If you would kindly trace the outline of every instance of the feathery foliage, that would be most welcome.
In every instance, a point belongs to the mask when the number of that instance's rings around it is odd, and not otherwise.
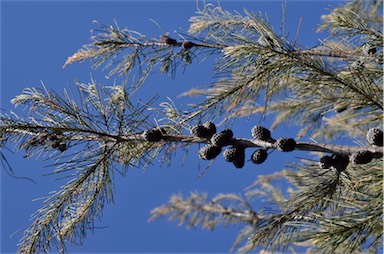
[[[108,76],[119,74],[128,79],[135,76],[130,87],[126,84],[109,86],[97,85],[94,80],[89,84],[76,83],[77,93],[65,89],[62,95],[44,88],[27,88],[11,102],[28,110],[28,117],[20,117],[13,113],[0,115],[0,148],[12,143],[15,150],[25,150],[26,156],[49,159],[55,168],[52,174],[65,174],[71,179],[43,203],[43,207],[34,214],[34,221],[25,231],[20,244],[19,253],[59,251],[65,252],[66,241],[82,243],[95,218],[100,217],[105,203],[113,203],[114,173],[132,167],[145,168],[155,157],[161,157],[163,163],[168,163],[174,149],[185,149],[194,144],[206,144],[215,151],[215,156],[203,156],[206,160],[217,156],[224,146],[232,146],[242,150],[260,147],[267,152],[279,152],[279,143],[271,138],[264,140],[229,137],[225,143],[214,143],[210,137],[185,134],[196,118],[222,121],[227,124],[237,118],[258,113],[276,114],[274,127],[280,124],[296,124],[302,128],[297,136],[326,140],[327,144],[293,141],[287,151],[295,150],[316,152],[313,157],[288,165],[278,173],[259,177],[243,194],[220,194],[209,200],[207,193],[195,192],[186,197],[174,194],[168,203],[153,209],[150,221],[166,217],[188,227],[199,227],[212,230],[219,225],[241,224],[242,228],[231,250],[250,252],[258,248],[275,251],[300,251],[304,247],[310,251],[322,253],[375,253],[382,249],[383,163],[383,148],[361,141],[361,146],[343,146],[331,144],[335,139],[342,136],[363,140],[369,128],[382,128],[383,114],[383,60],[382,1],[369,1],[355,0],[325,15],[318,31],[327,31],[330,35],[316,47],[305,48],[289,40],[285,34],[276,34],[264,16],[247,10],[243,14],[226,11],[219,6],[207,4],[191,19],[186,42],[164,35],[157,39],[150,39],[138,32],[115,26],[102,25],[93,31],[92,42],[68,58],[64,66],[90,59],[92,67],[109,69]],[[160,110],[151,106],[154,100],[136,105],[131,102],[131,95],[138,92],[148,76],[158,71],[175,75],[180,66],[192,64],[196,56],[216,56],[217,60],[212,72],[216,82],[203,88],[193,88],[185,92],[184,96],[202,96],[201,101],[183,111],[171,102],[162,102]],[[369,162],[364,164],[350,164],[348,158],[361,151],[369,154]],[[324,153],[330,154],[331,165],[319,167],[317,157]],[[284,181],[291,187],[287,190],[281,190],[274,185],[275,181]],[[5,157],[0,153],[1,166],[9,168]],[[157,111],[156,122],[150,120],[150,115]]]
[[[71,180],[44,202],[44,207],[38,210],[34,216],[34,222],[25,232],[19,251],[25,253],[48,251],[52,248],[65,252],[65,240],[77,241],[81,243],[87,229],[92,228],[93,219],[100,216],[105,202],[113,203],[113,176],[117,165],[121,165],[125,168],[132,167],[146,168],[153,158],[159,155],[163,149],[170,151],[166,146],[160,146],[152,142],[146,142],[141,134],[144,130],[156,126],[150,119],[146,108],[152,103],[134,106],[124,86],[98,87],[94,81],[89,84],[76,83],[78,95],[66,90],[62,96],[46,89],[26,88],[22,94],[15,97],[11,102],[17,106],[23,106],[29,109],[29,117],[23,118],[14,115],[1,115],[0,120],[3,145],[7,142],[15,144],[15,150],[25,150],[27,157],[41,157],[51,159],[52,165],[56,168],[53,174],[63,173]]]

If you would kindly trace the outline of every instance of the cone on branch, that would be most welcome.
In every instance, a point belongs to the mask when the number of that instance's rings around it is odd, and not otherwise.
[[[67,144],[64,142],[63,142],[59,144],[58,149],[59,151],[64,152],[66,149],[67,151]]]
[[[233,137],[233,133],[232,130],[228,129],[226,129],[218,133],[214,134],[210,140],[211,144],[222,147],[230,144]]]
[[[57,93],[42,89],[29,88],[11,101],[16,106],[31,107],[26,118],[1,112],[0,147],[8,138],[18,146],[28,145],[27,157],[34,155],[43,159],[53,159],[53,173],[68,172],[72,179],[45,201],[34,217],[34,221],[24,234],[18,252],[23,253],[65,250],[65,241],[82,243],[88,229],[92,229],[93,219],[99,217],[103,207],[113,199],[113,172],[133,167],[143,168],[153,163],[168,163],[175,155],[182,156],[192,146],[203,144],[198,151],[198,158],[211,161],[223,151],[223,158],[238,168],[245,166],[245,149],[253,148],[251,161],[256,164],[264,163],[272,150],[287,152],[297,149],[304,153],[329,152],[318,161],[321,170],[304,162],[291,163],[273,174],[261,177],[241,195],[221,194],[210,200],[206,194],[194,192],[187,198],[180,195],[172,196],[169,202],[153,210],[150,221],[166,216],[182,225],[214,229],[219,224],[227,225],[238,224],[240,233],[232,249],[237,252],[255,252],[262,248],[271,251],[293,252],[302,250],[304,240],[308,250],[340,253],[379,252],[382,247],[382,176],[381,172],[383,133],[380,129],[371,129],[366,136],[370,146],[362,147],[329,143],[299,142],[292,138],[273,139],[270,130],[258,125],[253,127],[251,132],[254,139],[234,138],[230,129],[218,133],[213,122],[205,122],[191,127],[189,137],[180,131],[195,119],[223,119],[224,123],[236,122],[243,116],[266,118],[274,118],[274,124],[301,125],[298,136],[337,138],[340,133],[359,134],[358,130],[367,126],[380,126],[383,112],[381,88],[382,54],[381,1],[356,1],[324,17],[319,31],[325,30],[325,37],[319,38],[320,45],[312,47],[286,38],[284,28],[279,35],[266,15],[249,11],[232,13],[209,3],[198,6],[198,13],[191,18],[192,27],[184,36],[196,42],[184,41],[180,37],[170,38],[168,33],[153,39],[142,33],[120,28],[119,24],[109,26],[103,25],[93,30],[90,44],[80,49],[64,64],[89,60],[93,67],[109,69],[108,76],[120,74],[128,80],[120,85],[108,86],[76,82],[80,96],[72,96],[71,92]],[[201,100],[191,102],[185,111],[181,108],[183,101],[165,102],[158,109],[152,106],[152,99],[147,103],[135,103],[132,99],[142,99],[139,94],[131,95],[157,70],[170,73],[172,78],[195,59],[203,59],[213,57],[217,60],[210,70],[214,80],[204,88],[186,91],[184,95],[203,95]],[[347,169],[349,163],[362,164],[370,162],[374,156],[375,161],[364,166],[354,167],[339,178],[339,173]],[[153,121],[168,125],[167,129],[146,129]],[[275,181],[290,185],[280,191]],[[43,131],[51,133],[47,140],[39,136]],[[29,147],[28,140],[43,147]],[[166,13],[173,21],[177,24],[176,16]],[[64,151],[69,148],[74,151],[67,155]],[[46,149],[55,156],[45,155]],[[132,88],[126,87],[132,78]],[[286,10],[283,4],[283,19]]]
[[[231,162],[235,161],[237,157],[241,156],[241,148],[235,147],[230,147],[232,148],[225,149],[223,153],[223,156],[226,161]]]
[[[366,164],[372,161],[373,157],[373,154],[371,152],[367,151],[360,151],[362,152],[353,153],[350,157],[350,161],[354,164]]]
[[[349,157],[347,156],[341,155],[335,154],[337,155],[333,155],[332,162],[332,167],[338,171],[339,172],[345,171],[349,163]]]
[[[170,37],[166,35],[162,35],[160,38],[160,42],[164,43],[168,45],[176,45],[177,43],[177,41],[175,39],[171,38]]]
[[[259,149],[257,150],[252,154],[251,161],[256,164],[260,164],[264,162],[267,159],[268,155],[267,151],[264,149]]]
[[[208,121],[203,124],[203,126],[205,129],[206,134],[206,138],[210,139],[216,132],[217,131],[216,127],[214,123]]]
[[[378,146],[382,147],[383,145],[383,131],[377,128],[373,128],[369,129],[366,135],[367,140],[369,144]]]
[[[195,44],[193,42],[185,41],[182,43],[182,47],[187,50],[188,50],[195,46]]]
[[[199,125],[201,124],[191,126],[189,130],[191,135],[195,137],[210,139],[216,132],[216,126],[211,122],[206,122],[202,125]]]
[[[296,142],[293,138],[280,138],[275,142],[276,148],[280,151],[285,152],[289,152],[295,150]]]
[[[233,165],[237,168],[243,168],[245,164],[245,148],[243,147],[238,147],[238,152],[237,150],[236,158],[232,161]]]
[[[191,135],[195,137],[204,138],[206,135],[206,130],[203,125],[194,125],[189,128],[190,134]]]
[[[257,125],[253,127],[251,131],[252,135],[253,138],[259,140],[263,141],[267,141],[268,142],[273,140],[271,136],[271,132],[266,128],[259,125]]]
[[[329,169],[333,164],[333,157],[331,156],[326,155],[326,156],[321,157],[319,162],[318,164],[321,169]]]
[[[205,160],[211,160],[218,156],[221,152],[221,147],[215,146],[210,144],[205,146],[200,149],[198,155],[199,153],[199,158]]]
[[[151,129],[144,131],[143,136],[146,141],[151,142],[157,142],[161,140],[163,136],[161,130],[157,128],[153,129]]]

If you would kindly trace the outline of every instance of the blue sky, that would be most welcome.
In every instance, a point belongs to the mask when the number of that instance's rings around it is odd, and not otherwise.
[[[195,15],[196,1],[118,1],[114,2],[100,1],[56,1],[52,2],[44,1],[2,1],[1,6],[1,108],[23,114],[8,102],[25,88],[33,86],[40,87],[41,81],[48,87],[58,91],[74,85],[75,79],[85,83],[90,82],[90,75],[101,84],[110,85],[119,77],[105,78],[106,73],[100,69],[92,70],[88,61],[62,68],[65,60],[82,46],[90,42],[90,30],[97,27],[91,22],[95,20],[103,24],[113,24],[115,19],[121,27],[127,27],[152,37],[158,37],[164,32],[169,32],[174,36],[174,31],[188,30],[189,17]],[[184,167],[180,167],[182,154],[180,151],[170,167],[160,167],[156,162],[144,172],[139,169],[131,169],[125,177],[115,174],[115,204],[106,206],[101,221],[96,221],[95,226],[100,227],[93,232],[89,232],[85,244],[68,248],[72,252],[92,253],[99,252],[228,252],[236,237],[239,227],[227,228],[220,227],[212,232],[195,229],[188,230],[184,227],[178,227],[176,223],[163,220],[147,223],[151,209],[166,202],[173,193],[181,193],[186,196],[191,192],[196,190],[209,193],[211,197],[220,193],[240,193],[255,180],[258,175],[271,173],[282,168],[296,153],[287,156],[276,153],[262,165],[256,166],[249,163],[241,170],[237,170],[221,158],[216,160],[214,164],[202,177],[198,178],[199,172],[207,166],[205,162],[198,163],[197,149],[191,150]],[[48,164],[34,159],[24,159],[24,152],[12,153],[4,150],[17,176],[31,177],[37,184],[24,180],[12,178],[1,170],[1,253],[15,253],[18,241],[22,236],[22,232],[14,233],[29,225],[31,215],[42,206],[42,200],[32,201],[44,196],[63,185],[65,181],[54,181],[57,177],[41,176],[52,171]],[[177,95],[195,86],[203,86],[213,81],[210,70],[215,59],[209,59],[201,64],[194,63],[183,73],[181,69],[174,80],[168,75],[157,75],[149,79],[140,92],[144,98],[160,92],[159,103],[169,96],[179,105],[194,101],[187,98],[177,98]],[[326,14],[329,7],[338,6],[342,2],[308,1],[288,1],[287,18],[287,31],[293,40],[301,16],[302,22],[299,44],[309,47],[315,46],[323,35],[315,33],[316,26],[320,23],[322,14]],[[278,32],[282,16],[281,1],[221,1],[222,7],[229,11],[246,9],[267,13],[270,21]],[[238,119],[233,128],[236,137],[250,137],[250,129],[260,121],[260,115],[247,119]],[[274,136],[295,136],[297,129],[281,126],[274,132]],[[270,116],[262,125],[269,127],[272,120]],[[150,19],[155,20],[161,27],[154,24]]]

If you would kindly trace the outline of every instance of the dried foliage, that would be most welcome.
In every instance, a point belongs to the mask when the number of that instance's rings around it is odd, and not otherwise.
[[[113,202],[113,179],[115,171],[123,173],[127,167],[144,168],[159,156],[163,163],[168,163],[174,149],[183,149],[197,143],[206,144],[214,153],[210,154],[207,147],[202,153],[205,160],[215,158],[226,145],[241,149],[263,147],[267,159],[267,151],[287,151],[296,150],[329,153],[335,164],[319,167],[317,161],[303,160],[299,163],[292,163],[278,173],[259,177],[244,195],[220,194],[210,200],[205,193],[192,193],[187,197],[175,194],[168,203],[152,210],[150,221],[165,217],[184,225],[212,230],[218,225],[239,224],[243,226],[231,250],[251,252],[260,247],[268,251],[300,251],[304,246],[309,252],[330,253],[376,253],[382,249],[383,190],[382,147],[363,141],[369,128],[382,128],[383,114],[383,62],[382,1],[367,1],[357,0],[336,9],[324,17],[319,30],[331,34],[316,47],[306,49],[289,40],[284,34],[277,34],[262,15],[245,10],[243,14],[229,12],[210,4],[205,5],[191,20],[187,43],[164,34],[158,39],[149,39],[140,33],[118,27],[102,25],[93,31],[92,44],[86,45],[66,61],[65,65],[90,59],[93,68],[102,66],[109,71],[108,75],[119,74],[127,78],[135,76],[130,85],[98,86],[94,80],[89,84],[76,83],[77,93],[65,89],[62,95],[46,89],[28,88],[11,102],[28,110],[28,116],[23,118],[12,112],[0,115],[0,148],[13,143],[15,150],[24,150],[27,157],[48,158],[55,169],[52,174],[66,174],[71,179],[49,198],[36,213],[32,225],[26,229],[20,244],[19,253],[65,251],[66,241],[81,243],[96,217],[101,216],[104,204]],[[175,74],[180,65],[188,66],[197,55],[208,56],[217,55],[217,62],[213,69],[215,83],[202,89],[194,88],[184,93],[185,96],[203,96],[202,101],[182,111],[171,101],[162,103],[160,109],[152,108],[152,101],[135,105],[131,101],[131,94],[137,92],[148,76],[158,70]],[[281,139],[264,138],[247,139],[229,136],[224,142],[217,142],[216,126],[210,135],[189,135],[185,133],[197,118],[213,120],[220,119],[226,123],[233,119],[261,112],[265,114],[277,113],[274,126],[284,123],[300,125],[302,129],[298,137],[306,135],[330,141],[342,135],[360,139],[366,146],[346,146]],[[348,156],[364,151],[370,158],[363,164],[348,164]],[[280,190],[275,185],[275,181],[284,181],[291,187],[287,190]],[[10,170],[4,154],[0,153],[1,166]],[[347,159],[342,168],[337,165],[337,158]],[[289,147],[282,148],[281,140],[289,141]],[[156,122],[152,122],[149,116],[154,110]]]

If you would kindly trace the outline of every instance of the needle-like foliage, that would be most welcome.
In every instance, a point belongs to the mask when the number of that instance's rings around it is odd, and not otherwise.
[[[383,120],[382,51],[383,44],[382,21],[382,1],[355,1],[323,17],[324,23],[320,29],[329,31],[331,35],[318,47],[311,49],[301,49],[281,36],[276,35],[260,16],[247,12],[245,16],[230,13],[219,8],[204,9],[198,17],[193,17],[190,32],[197,34],[205,32],[207,37],[227,46],[223,50],[223,59],[215,66],[221,80],[207,89],[193,89],[186,95],[203,95],[207,98],[196,111],[201,114],[214,107],[214,113],[227,114],[229,119],[264,112],[278,112],[274,125],[288,122],[302,125],[303,129],[298,136],[302,136],[311,131],[313,138],[332,140],[342,135],[364,139],[368,127],[381,126]],[[376,253],[382,249],[382,209],[383,201],[382,188],[383,180],[381,159],[368,164],[351,166],[344,172],[333,169],[321,169],[312,163],[305,162],[295,165],[277,175],[260,178],[247,193],[247,198],[241,202],[249,203],[256,198],[267,197],[272,208],[261,210],[252,209],[251,213],[240,210],[244,217],[232,215],[234,223],[245,225],[234,245],[241,252],[249,252],[258,247],[275,251],[301,251],[303,246],[318,253]],[[219,221],[224,224],[228,220],[226,212],[208,208],[200,202],[194,206],[178,206],[195,200],[195,194],[176,202],[174,197],[169,203],[153,210],[153,218],[167,214],[169,218],[190,225],[205,225]],[[278,190],[270,181],[278,176],[286,178],[293,188],[287,193]],[[184,213],[191,214],[201,212],[200,218],[187,218]],[[264,105],[257,105],[254,100],[264,95]],[[250,222],[245,214],[254,214]],[[215,205],[206,200],[206,204]],[[282,92],[285,98],[280,98]]]
[[[93,81],[89,84],[76,83],[77,93],[65,89],[62,95],[48,89],[28,88],[12,100],[13,105],[26,107],[27,117],[20,117],[12,112],[0,115],[0,148],[12,143],[15,150],[24,150],[27,157],[37,157],[51,162],[55,169],[52,174],[65,174],[70,180],[44,202],[44,206],[35,213],[32,225],[26,229],[20,244],[19,253],[65,251],[66,241],[81,243],[97,217],[101,216],[104,204],[113,202],[114,173],[132,167],[144,168],[159,156],[162,163],[169,163],[174,149],[184,149],[187,153],[189,145],[206,144],[199,151],[200,158],[209,160],[214,158],[230,145],[226,159],[240,169],[245,163],[244,150],[261,147],[266,161],[270,152],[310,151],[314,154],[271,175],[261,176],[243,194],[220,194],[209,200],[207,193],[194,192],[187,197],[173,195],[168,203],[153,209],[150,221],[166,217],[188,227],[213,230],[216,226],[238,224],[242,227],[232,249],[241,252],[251,252],[259,248],[270,251],[302,251],[303,247],[312,252],[325,253],[378,253],[382,248],[383,190],[382,149],[383,93],[383,60],[382,1],[368,1],[356,0],[326,14],[318,30],[328,32],[329,36],[314,47],[304,48],[284,34],[277,34],[263,15],[246,10],[242,13],[233,13],[207,3],[192,19],[188,34],[175,39],[166,34],[154,39],[125,28],[102,25],[93,31],[92,42],[68,58],[64,66],[89,59],[94,69],[102,66],[109,71],[108,76],[116,74],[126,77],[134,77],[131,86],[124,85],[102,86]],[[214,83],[203,88],[193,88],[185,92],[184,96],[203,96],[202,100],[183,111],[171,101],[161,103],[159,110],[150,105],[154,101],[133,105],[131,95],[139,91],[147,77],[157,71],[176,73],[177,68],[191,64],[196,56],[213,57],[217,57],[213,70]],[[211,121],[219,119],[225,123],[243,116],[249,116],[260,112],[264,114],[276,113],[273,127],[279,124],[295,124],[303,128],[296,136],[324,140],[329,143],[301,142],[292,138],[271,138],[249,139],[237,137],[228,129],[216,133],[216,126],[211,122],[193,126],[197,118]],[[359,146],[336,145],[331,142],[341,136],[353,138],[359,141]],[[282,181],[291,187],[284,191],[275,186],[275,181]],[[0,152],[1,166],[10,169],[6,159]],[[366,135],[369,128],[377,128],[369,132],[368,143]],[[155,122],[149,116],[156,111]]]
[[[222,60],[218,61],[216,68],[219,81],[208,89],[192,90],[189,95],[204,95],[208,98],[199,106],[201,114],[205,109],[214,107],[219,114],[226,114],[230,112],[232,117],[245,116],[260,112],[277,112],[276,125],[288,119],[305,126],[302,135],[306,134],[309,124],[315,131],[324,116],[331,112],[345,110],[343,121],[354,120],[356,125],[367,123],[381,124],[382,120],[381,112],[383,108],[382,103],[382,51],[378,50],[375,54],[368,54],[363,52],[362,47],[368,43],[377,49],[382,48],[382,32],[379,27],[370,28],[371,34],[367,35],[366,22],[361,17],[358,24],[350,20],[354,25],[354,30],[343,29],[346,24],[342,23],[334,24],[338,32],[333,34],[319,47],[312,49],[303,49],[288,40],[282,35],[276,35],[266,21],[259,15],[246,11],[246,15],[232,14],[219,8],[204,9],[200,16],[192,18],[190,32],[196,34],[206,32],[208,38],[215,40],[219,43],[227,45],[223,50]],[[328,20],[335,16],[343,20],[357,16],[347,6],[341,10],[349,14],[348,18],[341,15],[338,10],[323,19]],[[259,106],[253,102],[263,94],[265,105]],[[345,41],[347,37],[343,32],[340,38],[340,30],[346,30],[353,39]],[[284,99],[279,99],[280,94],[284,94]],[[357,31],[360,35],[356,36]]]
[[[134,106],[131,102],[125,86],[98,87],[93,80],[90,84],[76,83],[77,95],[73,94],[67,89],[62,96],[46,89],[26,88],[22,94],[15,97],[11,102],[17,106],[23,106],[29,109],[29,115],[25,118],[19,118],[16,114],[0,116],[0,126],[2,135],[1,144],[8,142],[14,144],[15,150],[25,150],[27,157],[42,157],[52,162],[56,169],[53,174],[63,173],[70,180],[49,198],[44,201],[44,206],[35,213],[32,225],[26,230],[20,246],[20,253],[27,253],[48,251],[52,248],[61,252],[65,250],[64,241],[69,240],[81,243],[87,230],[91,229],[94,219],[100,216],[105,202],[109,203],[113,202],[113,176],[117,165],[122,165],[123,169],[129,167],[136,167],[145,168],[166,147],[145,141],[141,134],[145,130],[156,126],[150,120],[147,108],[151,103]]]

